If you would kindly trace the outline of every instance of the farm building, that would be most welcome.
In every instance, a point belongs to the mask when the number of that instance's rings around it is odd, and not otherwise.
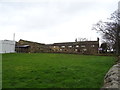
[[[15,51],[15,41],[9,40],[0,40],[0,53],[14,53]]]
[[[29,41],[24,40],[20,39],[19,42],[16,43],[16,52],[21,53],[37,53],[44,52],[48,52],[52,53],[50,52],[61,53],[72,53],[87,54],[96,54],[98,53],[99,43],[99,39],[96,41],[84,41],[68,42],[59,43],[49,44],[43,44],[35,42]]]
[[[72,42],[57,43],[55,43],[50,45],[51,50],[54,52],[70,53],[74,53],[85,54],[97,54],[98,53],[99,43],[99,39],[96,41],[86,41]]]
[[[21,53],[37,53],[44,52],[48,52],[49,49],[47,45],[40,43],[29,41],[20,39],[16,44],[16,52]]]

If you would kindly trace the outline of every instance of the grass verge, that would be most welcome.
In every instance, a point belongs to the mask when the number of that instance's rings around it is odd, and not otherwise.
[[[114,57],[110,56],[96,56],[84,55],[64,54],[60,54],[44,53],[24,54],[20,53],[22,54],[3,54],[2,66],[3,74],[2,81],[3,79],[3,88],[100,88],[102,85],[104,76],[109,69],[114,63],[115,61]]]

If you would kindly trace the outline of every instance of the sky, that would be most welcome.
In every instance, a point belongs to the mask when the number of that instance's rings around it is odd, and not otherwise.
[[[96,31],[92,30],[93,24],[95,24],[100,20],[101,20],[105,21],[114,11],[118,9],[118,4],[119,0],[0,0],[0,40],[5,40],[5,39],[9,40],[13,40],[13,35],[15,32],[15,40],[18,41],[21,39],[42,43],[48,44],[60,42],[74,42],[77,37],[77,39],[82,38],[86,38],[89,40],[97,40],[97,37],[99,37],[101,41],[102,39],[99,33],[96,33]]]

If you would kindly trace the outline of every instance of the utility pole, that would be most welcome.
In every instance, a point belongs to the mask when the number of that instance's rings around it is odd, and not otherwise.
[[[15,32],[13,35],[13,41],[15,41]]]

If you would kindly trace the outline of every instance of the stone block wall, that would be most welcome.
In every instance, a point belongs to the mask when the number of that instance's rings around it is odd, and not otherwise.
[[[118,57],[119,61],[117,62],[118,63],[112,66],[112,67],[107,73],[104,78],[104,85],[102,89],[103,90],[104,89],[105,90],[109,90],[113,89],[116,90],[120,90],[120,56]]]

